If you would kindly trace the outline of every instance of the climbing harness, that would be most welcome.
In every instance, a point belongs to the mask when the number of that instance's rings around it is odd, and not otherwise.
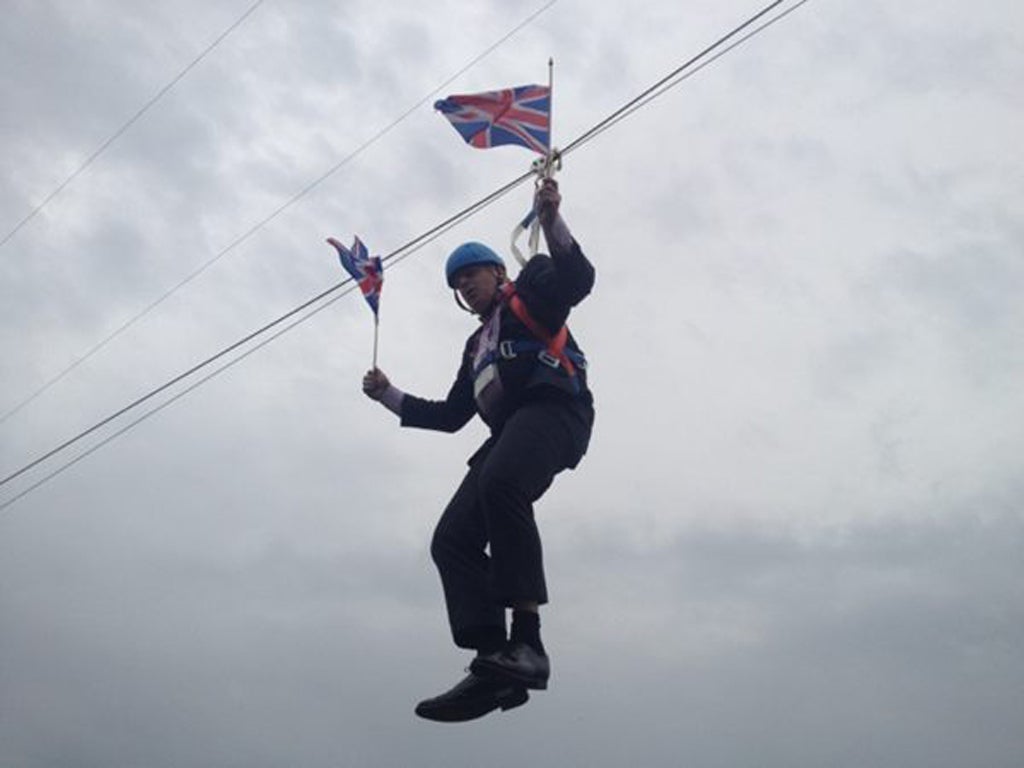
[[[563,367],[570,378],[575,378],[577,365],[585,371],[586,363],[583,355],[567,348],[569,329],[565,324],[553,335],[532,317],[522,299],[517,295],[515,283],[511,282],[502,286],[502,296],[513,313],[530,331],[538,341],[504,341],[502,345],[509,345],[501,353],[506,359],[519,353],[536,351],[539,362],[552,368]]]
[[[514,281],[501,287],[501,300],[534,337],[533,339],[509,339],[498,341],[500,308],[496,308],[484,331],[488,338],[481,338],[480,353],[474,358],[473,375],[475,396],[485,413],[493,407],[493,394],[501,391],[497,368],[499,361],[513,359],[521,355],[536,355],[537,371],[530,382],[555,384],[567,389],[573,394],[579,394],[581,386],[579,372],[587,369],[587,360],[581,352],[568,348],[569,331],[565,324],[554,335],[535,319],[517,294]],[[564,377],[555,373],[560,369],[565,371]]]

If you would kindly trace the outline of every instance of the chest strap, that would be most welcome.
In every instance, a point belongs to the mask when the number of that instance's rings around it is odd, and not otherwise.
[[[553,335],[532,317],[521,298],[516,293],[516,287],[513,281],[502,286],[501,293],[513,313],[543,345],[538,354],[538,360],[554,368],[562,365],[570,377],[576,376],[576,368],[572,358],[583,359],[580,355],[567,353],[566,346],[568,339],[568,329],[565,324]],[[507,352],[512,351],[510,346],[503,356],[509,356]],[[514,351],[526,351],[524,348]]]
[[[495,361],[513,359],[522,354],[536,353],[539,362],[552,368],[558,369],[562,364],[560,359],[550,354],[545,343],[537,340],[523,340],[517,339],[501,341],[497,348],[483,356],[476,364],[473,369],[474,376],[479,375],[482,370]],[[583,354],[566,347],[564,354],[575,367],[575,370],[586,370],[587,362]]]

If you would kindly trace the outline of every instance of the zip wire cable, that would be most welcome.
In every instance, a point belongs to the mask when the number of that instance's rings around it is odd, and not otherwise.
[[[6,484],[198,371],[327,297],[353,281],[350,277],[326,290],[292,310],[250,334],[85,430],[1,480],[0,487]],[[725,36],[619,109],[567,145],[567,152],[577,148],[680,82],[687,76],[679,77],[684,70],[751,25],[786,0],[777,0]],[[383,257],[383,261],[402,260],[445,232],[489,205],[535,175],[532,169]],[[2,510],[129,429],[246,357],[342,297],[338,296],[245,353],[118,431],[1,505]],[[802,0],[793,8],[761,25],[700,66],[697,71],[770,26],[809,1]]]
[[[722,57],[800,8],[811,0],[800,0],[796,4],[759,25],[729,45],[687,71],[689,67],[762,17],[785,0],[778,0],[728,34],[635,98],[604,120],[599,123],[568,145],[560,154],[566,154],[598,136],[673,88],[679,85]]]
[[[67,462],[60,466],[0,505],[0,512],[43,485],[47,483],[114,440],[185,396],[221,373],[232,367],[285,333],[352,292],[358,286],[353,285],[323,305],[297,320],[229,362],[216,369],[164,402],[146,412]],[[350,278],[346,283],[353,282]]]
[[[633,111],[646,103],[645,99],[654,98],[658,95],[657,91],[707,55],[770,12],[786,0],[776,0],[767,6],[691,58],[667,75],[571,142],[561,151],[563,155],[584,144]]]
[[[170,81],[164,86],[130,118],[105,141],[74,171],[23,218],[14,227],[0,242],[0,249],[9,241],[31,220],[39,213],[98,158],[212,51],[250,16],[265,0],[257,0],[250,7]]]
[[[240,362],[278,338],[332,305],[355,290],[351,276],[237,343],[229,347],[159,388],[68,442],[63,447],[68,446],[143,402],[150,399],[190,374],[226,355],[257,335],[306,309],[335,291],[347,285],[346,290],[295,320],[235,358],[221,366],[162,403],[156,406],[41,478],[0,505],[0,512],[43,485],[136,426]],[[532,170],[492,193],[381,259],[396,265],[479,211],[487,207],[534,175]],[[20,471],[2,481],[1,485],[21,473]],[[36,463],[47,458],[42,456]],[[60,447],[48,455],[56,453]]]
[[[291,207],[368,148],[380,140],[425,103],[553,6],[559,0],[549,0],[545,5],[539,8],[414,104],[389,124],[380,130],[266,216],[260,220],[188,275],[101,340],[26,398],[0,417],[0,425],[32,402],[181,289],[198,277],[231,251],[240,245]]]
[[[237,341],[156,388],[57,446],[1,480],[0,486],[4,485],[45,461],[61,452],[125,414],[235,350],[312,306],[351,282],[353,278],[347,278],[304,302],[295,308]],[[481,210],[534,176],[532,169],[459,212],[385,256],[382,260],[389,261],[406,252],[415,251],[452,227]]]

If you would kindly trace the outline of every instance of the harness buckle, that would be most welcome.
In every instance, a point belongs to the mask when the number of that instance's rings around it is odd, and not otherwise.
[[[501,358],[508,360],[517,357],[517,353],[511,340],[504,340],[499,343],[498,351]]]
[[[550,353],[551,352],[546,349],[538,353],[538,360],[549,367],[557,369],[561,365],[559,358]]]

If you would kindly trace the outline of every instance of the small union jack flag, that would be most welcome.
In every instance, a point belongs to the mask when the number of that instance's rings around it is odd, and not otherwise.
[[[327,242],[337,250],[340,258],[341,264],[358,284],[365,298],[376,316],[379,311],[379,301],[383,284],[383,266],[381,258],[377,256],[371,258],[366,247],[356,236],[351,251],[334,238],[327,238]]]
[[[468,144],[478,148],[486,148],[507,144],[520,145],[544,155],[548,154],[550,141],[550,89],[546,86],[528,85],[491,92],[463,95],[452,95],[435,103],[434,107],[444,114]]]

